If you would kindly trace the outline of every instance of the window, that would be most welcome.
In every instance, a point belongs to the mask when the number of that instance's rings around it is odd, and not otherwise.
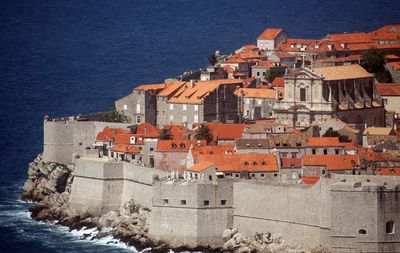
[[[178,144],[180,145],[180,148],[185,148],[185,144],[183,143]]]
[[[137,123],[140,123],[141,121],[141,119],[140,115],[137,115],[136,120]]]
[[[384,107],[385,106],[387,105],[387,99],[382,99]]]
[[[127,105],[125,103],[123,106],[123,110],[127,110]]]
[[[246,112],[247,117],[248,116],[250,116],[250,111],[248,109]]]
[[[395,232],[395,225],[393,221],[390,221],[386,223],[386,233],[389,234],[394,234]]]
[[[328,150],[326,149],[323,150],[325,156],[326,155],[328,154]]]
[[[210,181],[213,180],[211,175],[209,175],[209,179]]]
[[[279,175],[276,173],[274,173],[274,177],[277,177]]]
[[[265,176],[262,172],[260,176],[263,177]]]
[[[183,110],[186,111],[187,109],[187,105],[185,104],[183,104]]]
[[[300,88],[300,101],[306,101],[306,89],[304,88]]]
[[[226,205],[227,204],[227,200],[221,200],[221,205]]]
[[[326,171],[327,170],[322,170],[322,175],[325,175]]]
[[[358,232],[359,235],[363,235],[367,234],[367,231],[365,229],[362,229],[358,230]]]
[[[136,112],[139,113],[140,113],[140,104],[137,104],[136,107]]]
[[[204,200],[204,206],[209,206],[210,204],[209,200]]]
[[[135,159],[135,155],[133,153],[131,156],[132,159]]]
[[[256,100],[258,105],[261,105],[262,103],[262,99],[258,99]]]
[[[168,199],[163,199],[163,204],[168,204]]]
[[[292,152],[291,156],[292,158],[296,158],[296,153],[294,152]]]
[[[338,150],[340,149],[335,149],[335,154],[338,155],[340,151]]]
[[[186,200],[181,200],[181,205],[186,205]]]
[[[316,150],[314,149],[312,149],[312,154],[315,155],[316,154]]]
[[[187,122],[187,116],[182,116],[182,121],[183,123]]]
[[[198,111],[198,105],[194,105],[194,110],[197,111]]]
[[[253,172],[251,175],[252,178],[256,176],[255,175]]]
[[[257,72],[257,76],[260,76],[260,72]]]
[[[174,108],[174,104],[170,104],[169,107],[170,110],[173,110]]]
[[[154,148],[152,147],[148,149],[151,151],[154,151]]]

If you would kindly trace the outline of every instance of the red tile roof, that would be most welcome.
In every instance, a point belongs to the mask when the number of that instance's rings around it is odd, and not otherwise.
[[[181,140],[185,138],[185,135],[189,133],[190,131],[185,127],[181,125],[169,124],[167,125],[165,125],[164,128],[169,129],[171,132],[173,141],[174,140]]]
[[[318,176],[303,176],[301,179],[304,184],[309,185],[313,185],[319,181],[320,179],[320,177]]]
[[[157,151],[160,152],[188,152],[191,145],[192,146],[200,145],[204,146],[206,145],[206,140],[159,140],[157,144]]]
[[[353,32],[355,33],[351,33],[333,34],[329,34],[327,37],[327,38],[335,41],[339,41],[342,43],[349,43],[347,44],[354,43],[361,43],[372,42],[371,38],[367,33],[363,32]]]
[[[394,176],[400,176],[400,168],[379,168],[381,169],[377,169],[377,173],[380,175],[389,176],[393,175]]]
[[[211,123],[205,123],[205,124],[210,130],[214,138],[214,140],[233,140],[237,138],[241,138],[242,136],[243,130],[246,125],[247,124],[231,124]]]
[[[376,88],[378,92],[381,96],[400,96],[400,83],[377,83],[376,86]]]
[[[396,55],[392,54],[388,54],[390,55],[387,55],[386,54],[385,59],[400,59],[400,57]]]
[[[201,162],[192,166],[185,170],[188,170],[186,171],[197,172],[201,172],[213,166],[215,166],[214,163],[210,162]]]
[[[200,155],[213,155],[232,154],[234,151],[234,145],[223,145],[211,146],[209,145],[205,146],[201,146],[193,145],[192,154],[194,159],[196,160],[199,154]]]
[[[112,146],[110,150],[116,152],[127,153],[132,154],[136,154],[140,153],[140,149],[136,146],[130,145],[119,144],[121,145],[116,145]]]
[[[281,165],[282,168],[301,168],[302,166],[302,159],[300,158],[282,158],[281,161],[282,162]]]
[[[158,137],[160,133],[160,129],[159,129],[155,126],[149,123],[142,123],[138,125],[137,124],[136,134],[141,135],[145,138],[156,138]]]
[[[304,155],[303,158],[303,166],[324,166],[329,170],[335,171],[336,170],[350,170],[355,166],[359,165],[359,156],[357,155]]]
[[[359,148],[357,152],[358,156],[359,154],[360,159],[364,159],[367,161],[385,161],[389,159],[386,153],[380,152],[376,152],[369,148]]]
[[[275,155],[271,154],[221,154],[219,155],[199,155],[198,158],[199,161],[205,161],[214,163],[218,171],[229,172],[239,172],[243,171],[254,172],[278,172],[278,164]]]
[[[270,99],[275,99],[276,91],[273,89],[269,89],[251,88],[239,88],[235,90],[234,94],[239,97],[239,96],[243,95],[243,97],[257,98]]]
[[[96,141],[113,141],[116,135],[126,134],[130,134],[130,131],[125,129],[119,128],[112,128],[106,127],[101,131],[103,132],[99,132],[96,137]]]
[[[330,147],[344,146],[343,144],[339,142],[339,138],[337,137],[308,137],[307,140],[307,145],[313,147],[327,147],[332,146]]]
[[[159,84],[145,84],[138,86],[133,90],[142,90],[144,91],[149,90],[160,90],[165,88],[165,84],[163,83]]]
[[[275,78],[272,82],[272,84],[271,82],[272,87],[284,87],[284,78],[282,77],[275,77]]]
[[[278,28],[280,29],[266,28],[258,37],[258,39],[272,40],[276,38],[283,30],[284,29]]]

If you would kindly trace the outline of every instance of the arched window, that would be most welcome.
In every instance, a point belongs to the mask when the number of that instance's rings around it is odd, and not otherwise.
[[[245,166],[249,165],[249,164],[246,160],[244,163]]]
[[[266,165],[267,163],[265,161],[261,161],[261,165]]]
[[[257,164],[256,160],[255,162],[254,160],[252,164],[254,165],[252,166],[254,166],[258,165]]]
[[[172,143],[171,146],[173,148],[177,148],[177,145],[174,143]]]
[[[180,143],[180,148],[185,148],[185,144],[184,143]]]

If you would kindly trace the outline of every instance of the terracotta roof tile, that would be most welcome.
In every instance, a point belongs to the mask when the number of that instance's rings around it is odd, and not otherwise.
[[[301,179],[304,184],[309,185],[313,185],[319,181],[320,179],[320,177],[318,176],[303,176]]]
[[[271,40],[276,38],[276,37],[284,30],[280,28],[278,29],[270,28],[266,28],[258,37],[258,39],[262,39]]]
[[[176,92],[183,86],[187,83],[186,82],[180,81],[174,81],[166,84],[165,88],[160,91],[157,95],[158,96],[169,96]]]
[[[378,92],[381,96],[400,96],[400,83],[377,83],[376,86],[376,88]]]
[[[351,64],[353,65],[337,66],[326,67],[318,68],[314,68],[313,71],[314,72],[318,74],[323,76],[325,81],[336,80],[352,79],[363,78],[371,78],[374,76],[373,75],[367,72],[364,68],[357,64]]]
[[[352,33],[333,34],[329,34],[327,37],[327,38],[332,40],[339,41],[342,43],[359,43],[372,42],[371,38],[367,33],[363,32],[354,32]]]
[[[218,171],[229,172],[239,172],[243,171],[256,172],[278,172],[278,164],[275,155],[271,154],[223,154],[221,155],[199,155],[198,158],[199,161],[205,161],[214,163]]]
[[[165,88],[165,84],[163,83],[159,84],[145,84],[138,86],[133,90],[142,90],[144,91],[149,90],[160,90]]]
[[[205,146],[207,141],[203,140],[159,140],[157,144],[157,152],[188,152],[190,148],[190,146],[200,145]]]
[[[115,136],[117,135],[126,134],[130,134],[130,131],[125,129],[119,128],[112,128],[106,127],[101,131],[103,132],[99,132],[96,137],[96,141],[113,141]]]
[[[303,166],[326,166],[327,169],[332,171],[339,170],[351,170],[354,166],[358,166],[359,164],[359,156],[357,155],[304,155],[302,161],[303,159]]]
[[[182,92],[176,94],[169,99],[167,103],[174,103],[197,104],[202,104],[204,97],[208,96],[208,94],[212,92],[222,85],[243,85],[243,81],[239,80],[229,79],[217,79],[219,80],[199,81],[193,82],[186,85]]]
[[[236,89],[234,93],[236,96],[240,96],[243,95],[243,97],[260,98],[271,99],[275,99],[275,97],[276,91],[273,89],[268,89],[250,88],[238,88],[240,89]]]
[[[196,172],[200,172],[205,170],[213,166],[215,166],[214,163],[210,162],[201,162],[199,163],[194,165],[186,169],[188,171]]]
[[[275,77],[275,78],[272,82],[272,84],[271,82],[272,87],[284,87],[284,78],[282,77]]]
[[[192,154],[194,159],[196,160],[199,154],[200,155],[215,155],[230,154],[234,152],[234,146],[232,145],[212,145],[214,146],[209,145],[205,146],[203,145],[201,146],[193,145]]]
[[[121,145],[116,145],[112,146],[110,150],[115,152],[119,152],[132,154],[136,154],[140,153],[140,149],[136,146],[130,145],[119,144]]]
[[[400,62],[389,62],[386,64],[392,67],[397,70],[400,70]]]
[[[205,123],[205,124],[210,130],[215,140],[233,140],[237,138],[241,138],[243,133],[243,130],[246,125],[247,124],[232,124],[212,123]]]
[[[160,133],[160,129],[159,129],[155,126],[149,123],[142,123],[138,125],[137,124],[136,133],[137,134],[141,135],[145,138],[156,138],[158,137]]]
[[[337,137],[308,137],[307,140],[307,145],[313,147],[327,147],[332,146],[330,147],[344,146],[343,144],[339,142],[339,138]]]
[[[377,168],[377,172],[379,175],[390,176],[400,176],[400,168],[379,168],[378,170]]]
[[[282,158],[281,161],[281,168],[301,168],[302,166],[302,158]]]

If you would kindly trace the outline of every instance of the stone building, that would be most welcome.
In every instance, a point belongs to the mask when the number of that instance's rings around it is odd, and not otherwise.
[[[115,102],[115,106],[116,110],[123,113],[127,117],[129,122],[135,124],[139,124],[143,122],[147,122],[156,125],[156,109],[157,105],[156,100],[156,94],[160,91],[165,88],[165,84],[163,83],[161,84],[147,84],[141,85],[133,89],[133,92],[127,96],[120,99]]]
[[[243,82],[239,80],[221,79],[222,80],[199,81],[193,81],[186,83],[166,101],[167,96],[163,96],[164,100],[158,104],[164,103],[158,108],[159,112],[165,109],[165,116],[163,119],[165,123],[159,122],[158,125],[161,126],[166,123],[181,124],[190,129],[192,128],[193,124],[205,122],[237,123],[240,119],[240,115],[238,99],[234,92],[238,88],[243,87]]]
[[[392,111],[396,114],[400,115],[400,83],[377,83],[376,86],[377,91],[382,98],[382,101],[386,111]]]
[[[239,97],[241,104],[242,118],[245,119],[255,120],[271,118],[274,116],[272,108],[277,98],[276,90],[272,89],[248,88],[240,88],[235,91],[235,94]]]
[[[278,44],[286,40],[290,36],[284,30],[280,28],[276,29],[272,28],[267,28],[258,36],[257,41],[257,46],[259,49],[266,50],[274,50]]]
[[[312,124],[318,124],[335,116],[347,123],[354,123],[362,126],[366,124],[369,126],[382,126],[384,123],[384,110],[379,97],[375,91],[375,86],[373,76],[358,65],[350,65],[348,66],[339,66],[310,69],[306,68],[300,68],[293,71],[285,77],[285,93],[284,98],[276,103],[274,107],[275,114],[278,121],[288,125],[300,128],[304,128],[308,127]]]
[[[266,74],[270,71],[271,71],[278,74],[279,76],[283,76],[286,72],[287,66],[283,64],[280,62],[268,60],[264,60],[266,61],[256,61],[254,65],[251,66],[251,77],[259,79],[263,81],[267,81],[266,76]]]

